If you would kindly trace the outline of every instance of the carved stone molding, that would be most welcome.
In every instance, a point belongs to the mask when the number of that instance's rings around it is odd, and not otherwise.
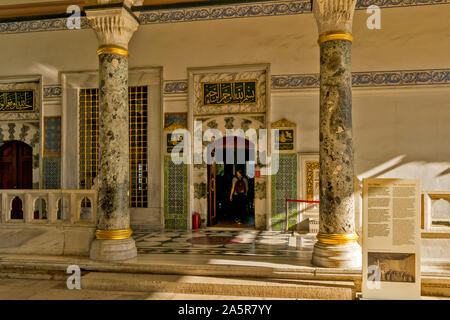
[[[287,120],[288,119],[283,118],[283,119],[277,121],[271,124],[271,127],[274,128],[292,127],[296,127],[296,124]]]
[[[332,31],[346,31],[351,33],[352,27],[353,16],[357,0],[313,0],[313,6],[312,10],[318,26],[319,35]]]
[[[99,46],[104,46],[109,45],[121,47],[128,50],[128,44],[133,34],[137,29],[139,25],[137,18],[124,7],[120,7],[118,8],[107,8],[86,10],[86,15],[90,22],[92,27],[96,33],[99,42]]]

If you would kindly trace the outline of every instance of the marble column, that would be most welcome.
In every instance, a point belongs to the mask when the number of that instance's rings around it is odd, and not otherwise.
[[[319,126],[320,136],[319,156],[320,166],[320,210],[319,232],[313,253],[312,263],[322,267],[346,268],[361,267],[361,248],[357,242],[358,236],[355,232],[354,187],[354,166],[352,120],[352,88],[351,65],[351,47],[353,39],[351,32],[352,21],[356,0],[313,0],[313,12],[316,19],[319,31],[320,61],[320,122]]]
[[[96,233],[96,239],[91,243],[90,258],[94,260],[107,261],[117,261],[130,259],[136,257],[137,252],[134,240],[131,236],[129,204],[129,117],[128,94],[128,42],[140,24],[129,8],[125,6],[119,7],[103,6],[85,10],[98,39],[99,45],[97,52],[99,59],[99,140],[98,187],[98,201],[97,205],[99,220]]]

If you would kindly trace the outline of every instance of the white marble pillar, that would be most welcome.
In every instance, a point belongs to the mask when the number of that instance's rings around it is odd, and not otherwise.
[[[354,166],[352,120],[352,84],[351,67],[352,21],[356,0],[313,0],[313,12],[319,29],[320,63],[320,122],[319,126],[320,136],[319,156],[320,160],[320,212],[319,231],[313,253],[312,263],[318,266],[341,268],[361,266],[361,249],[357,241],[358,237],[355,232],[354,183]]]
[[[99,220],[96,233],[96,239],[91,243],[90,258],[94,260],[107,261],[117,261],[130,259],[136,257],[137,252],[134,240],[131,236],[129,204],[129,117],[128,94],[128,43],[139,24],[137,17],[124,5],[122,6],[106,6],[94,7],[85,11],[98,38],[99,46],[97,53],[99,57],[99,146],[98,180],[98,210]]]

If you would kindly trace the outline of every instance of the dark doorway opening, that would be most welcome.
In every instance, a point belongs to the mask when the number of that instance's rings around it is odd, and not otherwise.
[[[18,141],[9,141],[0,147],[0,189],[32,189],[32,148],[25,143]]]
[[[32,148],[28,145],[19,141],[8,141],[0,147],[0,189],[32,189]],[[11,219],[23,219],[22,201],[18,196],[12,201]]]
[[[254,214],[254,145],[246,139],[238,137],[228,137],[216,141],[208,146],[208,153],[209,157],[208,162],[208,226],[212,227],[235,228],[254,228],[255,219]],[[239,169],[242,173],[243,177],[247,182],[247,195],[241,198],[239,204],[234,196],[231,202],[230,197],[234,178]]]

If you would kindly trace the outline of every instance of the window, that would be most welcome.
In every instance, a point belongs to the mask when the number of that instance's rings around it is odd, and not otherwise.
[[[148,174],[147,151],[148,146],[147,133],[147,87],[131,87],[129,90],[130,125],[129,129],[130,145],[130,207],[148,207]]]
[[[80,103],[79,128],[80,132],[79,137],[79,172],[80,176],[79,181],[81,189],[92,189],[97,172],[98,163],[98,89],[82,89],[80,92]]]
[[[130,186],[130,207],[136,208],[143,207],[148,207],[148,173],[147,152],[148,144],[147,133],[148,123],[147,119],[148,113],[148,90],[146,86],[129,88],[129,124]],[[79,143],[79,166],[80,170],[79,183],[81,189],[88,189],[92,188],[97,173],[98,165],[98,89],[80,89],[79,128],[80,132]]]

